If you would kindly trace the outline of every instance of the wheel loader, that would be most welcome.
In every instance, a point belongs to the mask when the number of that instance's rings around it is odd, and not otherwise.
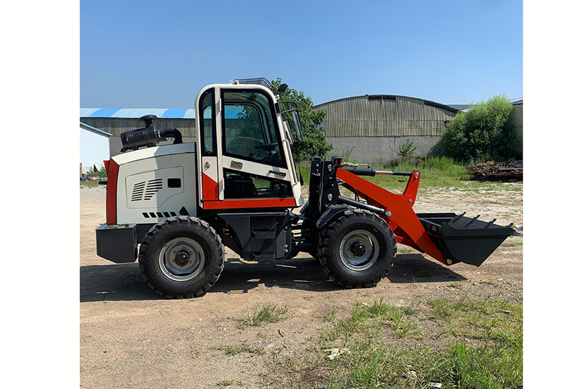
[[[121,133],[122,152],[104,163],[108,174],[106,201],[106,222],[96,229],[97,255],[115,263],[132,263],[138,259],[141,275],[152,289],[167,298],[190,298],[204,295],[216,282],[224,269],[226,246],[246,261],[266,262],[292,259],[301,252],[308,253],[320,262],[326,274],[344,288],[372,287],[388,274],[395,258],[397,243],[406,245],[447,265],[459,262],[480,266],[504,240],[514,232],[511,226],[504,226],[453,213],[415,213],[413,209],[421,176],[420,172],[377,171],[368,166],[345,163],[342,158],[334,157],[329,161],[314,156],[311,163],[307,202],[303,200],[301,178],[296,170],[292,146],[295,138],[302,139],[301,122],[296,104],[280,99],[288,85],[273,88],[264,78],[205,86],[195,99],[196,141],[184,143],[178,129],[158,130],[153,123],[154,115],[142,116],[145,127]],[[372,183],[363,176],[394,175],[407,177],[407,184],[402,194],[395,194]]]

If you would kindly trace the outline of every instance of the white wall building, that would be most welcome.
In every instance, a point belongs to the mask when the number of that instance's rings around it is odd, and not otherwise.
[[[111,134],[103,131],[96,128],[80,122],[80,162],[82,165],[82,173],[86,173],[91,168],[95,165],[97,169],[104,168],[102,161],[110,159],[110,140]]]

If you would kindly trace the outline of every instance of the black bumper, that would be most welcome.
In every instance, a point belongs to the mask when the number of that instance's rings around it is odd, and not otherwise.
[[[111,225],[103,224],[96,229],[96,241],[97,255],[110,261],[116,263],[131,263],[136,261],[137,257],[137,246],[142,240],[152,225],[139,224]]]

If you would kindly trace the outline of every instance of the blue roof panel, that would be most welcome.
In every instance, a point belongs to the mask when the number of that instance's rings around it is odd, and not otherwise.
[[[162,114],[167,110],[165,109],[161,109],[141,108],[137,109],[135,108],[130,108],[126,109],[121,109],[114,113],[112,117],[115,118],[139,118],[145,115],[155,115],[160,118]]]
[[[95,112],[99,110],[99,108],[81,108],[80,111],[80,117],[89,117]]]
[[[186,114],[187,110],[185,109],[168,109],[163,113],[162,118],[184,118]]]
[[[177,119],[181,118],[188,119],[195,119],[195,114],[194,109],[167,109],[163,108],[159,109],[153,108],[127,108],[123,109],[115,108],[80,108],[80,117],[103,118],[101,117],[108,118],[112,117],[115,118],[139,118],[145,115],[153,114],[157,116],[157,118],[173,118]]]
[[[89,117],[111,117],[120,109],[108,108],[102,108],[92,113]]]

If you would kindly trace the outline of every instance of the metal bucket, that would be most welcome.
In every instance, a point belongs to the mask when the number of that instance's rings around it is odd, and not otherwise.
[[[514,229],[509,226],[502,226],[494,224],[495,219],[489,222],[479,220],[479,215],[473,218],[465,217],[465,213],[458,215],[454,213],[424,213],[417,215],[432,241],[442,253],[444,257],[449,265],[459,262],[463,262],[471,265],[480,266],[496,249],[505,239],[514,233]]]

